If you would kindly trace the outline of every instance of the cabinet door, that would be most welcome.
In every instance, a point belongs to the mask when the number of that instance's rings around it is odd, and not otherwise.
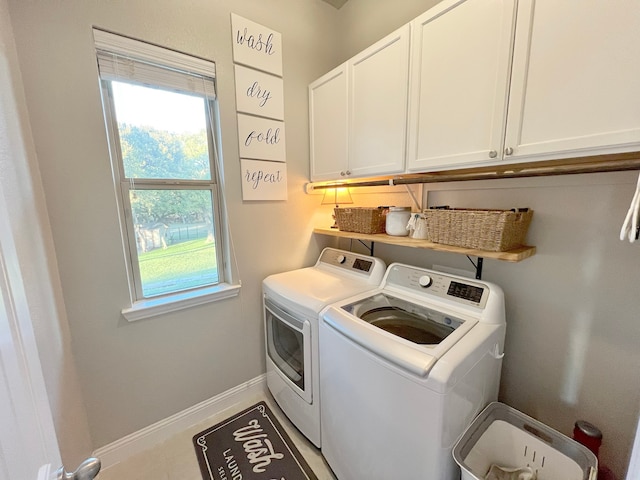
[[[350,97],[350,145],[349,168],[352,176],[368,176],[395,173],[404,171],[404,161],[406,153],[407,100],[408,92],[410,26],[406,25],[373,45],[354,57],[349,61]]]
[[[640,2],[624,0],[521,0],[519,5],[513,68],[505,147],[519,160],[560,158],[605,153],[615,153],[640,149]]]
[[[309,87],[310,143],[310,176],[312,181],[333,180],[340,178],[346,174],[347,168],[348,146],[348,103],[347,92],[348,88],[346,64],[343,64],[312,83]]]
[[[500,158],[506,114],[508,85],[515,19],[515,2],[511,0],[446,0],[412,21],[412,62],[408,165],[408,171],[423,171],[495,161]]]

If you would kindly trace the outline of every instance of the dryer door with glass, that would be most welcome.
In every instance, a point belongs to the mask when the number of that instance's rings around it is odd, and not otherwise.
[[[296,393],[308,403],[312,402],[311,381],[311,326],[308,320],[296,317],[282,309],[269,299],[265,299],[265,310],[267,341],[267,352],[269,357],[275,365],[278,373]]]

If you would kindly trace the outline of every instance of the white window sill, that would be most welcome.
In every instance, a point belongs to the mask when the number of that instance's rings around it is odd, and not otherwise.
[[[240,285],[220,284],[215,286],[191,291],[177,293],[172,295],[135,302],[130,308],[123,309],[121,312],[125,319],[131,322],[152,317],[202,304],[216,301],[237,296],[240,291]]]

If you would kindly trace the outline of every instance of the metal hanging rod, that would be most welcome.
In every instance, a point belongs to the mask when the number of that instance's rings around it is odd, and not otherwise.
[[[308,183],[305,187],[306,192],[342,187],[393,186],[398,185],[421,184],[461,181],[534,177],[592,173],[640,170],[640,152],[605,155],[570,159],[504,165],[414,174],[406,174],[387,177],[379,177],[369,180],[326,183]]]

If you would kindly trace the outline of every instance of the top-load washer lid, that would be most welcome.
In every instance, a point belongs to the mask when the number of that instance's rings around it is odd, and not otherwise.
[[[427,269],[394,263],[390,265],[380,286],[375,290],[362,293],[331,305],[322,313],[322,325],[332,329],[371,353],[410,373],[422,377],[427,377],[438,361],[447,353],[451,359],[455,356],[464,356],[470,342],[462,339],[479,338],[505,324],[503,292],[499,287],[491,283],[472,280]]]
[[[439,344],[458,328],[464,321],[436,310],[383,293],[377,294],[341,307],[346,311],[366,322],[381,329],[419,345],[435,345]]]

